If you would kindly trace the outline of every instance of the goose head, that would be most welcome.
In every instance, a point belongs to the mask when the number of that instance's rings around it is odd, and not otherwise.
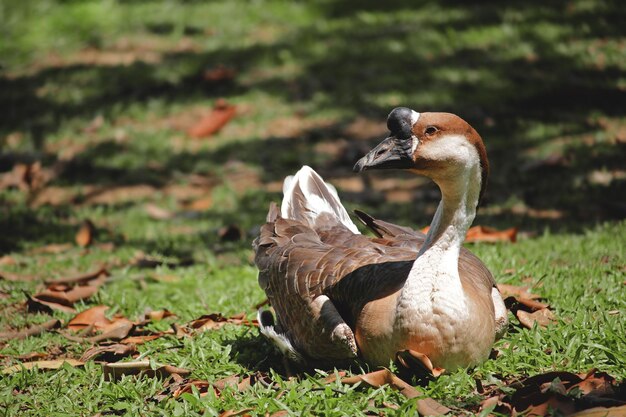
[[[485,147],[481,138],[473,127],[457,115],[449,113],[433,112],[420,113],[405,107],[399,107],[392,110],[387,119],[387,125],[391,134],[354,165],[354,172],[379,169],[404,169],[430,178],[442,188],[451,185],[474,170],[477,174],[476,181],[480,181],[480,197],[482,197],[487,181],[489,166]]]

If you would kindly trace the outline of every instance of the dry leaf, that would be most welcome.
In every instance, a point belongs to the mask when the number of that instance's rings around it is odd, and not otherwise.
[[[152,377],[156,376],[162,378],[174,374],[176,374],[184,377],[192,373],[189,370],[168,365],[157,365],[157,369],[152,369],[149,360],[142,360],[144,361],[127,362],[107,363],[103,365],[103,371],[106,378],[110,380],[117,380],[126,375],[135,375],[140,374]]]
[[[9,255],[5,255],[0,257],[0,265],[8,265],[13,266],[18,264],[18,263],[14,258]]]
[[[4,271],[0,271],[0,279],[8,281],[17,282],[27,282],[36,280],[37,278],[36,276],[28,274],[19,274],[12,272]]]
[[[248,320],[243,313],[229,317],[225,317],[220,313],[211,313],[213,314],[204,315],[197,319],[187,323],[187,327],[196,330],[211,330],[218,329],[227,324],[258,326],[258,322],[256,320]]]
[[[78,331],[86,329],[91,329],[103,332],[101,334],[90,337],[81,337],[65,335],[66,338],[76,341],[88,341],[94,343],[101,342],[107,340],[121,340],[126,338],[133,329],[135,325],[134,323],[122,316],[116,316],[111,319],[106,318],[105,312],[109,307],[101,305],[95,306],[84,311],[75,316],[68,324],[67,328],[74,331]]]
[[[40,188],[54,177],[55,173],[55,169],[42,169],[40,161],[35,162],[30,164],[18,163],[13,166],[12,170],[1,175],[0,176],[0,190],[11,188],[16,188],[22,191],[32,191]]]
[[[26,338],[30,336],[36,336],[46,331],[57,327],[61,324],[60,320],[56,319],[52,319],[42,324],[32,326],[29,328],[18,331],[14,331],[4,332],[0,333],[0,342],[8,340],[21,340]]]
[[[87,284],[92,280],[98,278],[102,275],[106,277],[110,275],[107,269],[103,266],[96,270],[87,273],[81,274],[67,278],[63,278],[51,280],[45,280],[44,283],[48,285],[52,285],[65,284],[67,285],[72,284],[78,284],[82,285]]]
[[[209,210],[213,205],[213,200],[212,196],[209,195],[202,197],[183,204],[182,205],[182,209],[189,211],[197,211],[199,212]]]
[[[195,125],[188,130],[189,135],[194,138],[201,138],[210,136],[223,128],[235,115],[236,111],[236,107],[227,103],[224,99],[218,99],[215,103],[214,107],[211,113],[206,116]]]
[[[57,254],[68,251],[74,247],[68,243],[64,243],[62,244],[50,244],[29,250],[26,254]]]
[[[505,241],[512,242],[512,243],[516,242],[518,229],[515,227],[503,230],[498,230],[491,227],[478,225],[470,228],[467,232],[465,242],[469,243],[478,242],[484,242],[491,243]],[[426,234],[429,230],[430,226],[426,226],[420,230]]]
[[[174,214],[168,210],[151,203],[144,204],[144,209],[150,218],[157,220],[167,220],[173,218]]]
[[[161,320],[165,318],[171,317],[175,317],[176,315],[170,311],[166,309],[161,310],[147,312],[144,316],[145,320],[151,320],[156,321]]]
[[[74,313],[77,311],[73,308],[60,304],[37,299],[36,297],[32,297],[27,294],[27,300],[26,304],[29,312],[42,312],[50,314],[54,311],[59,311],[67,313]]]
[[[106,276],[101,274],[96,277],[87,281],[87,285],[77,285],[73,286],[66,284],[50,284],[47,289],[29,298],[28,308],[40,311],[56,310],[68,312],[75,312],[72,307],[75,302],[89,298],[97,292],[99,288],[106,280]]]
[[[4,374],[10,374],[20,372],[23,368],[28,369],[32,369],[36,368],[42,370],[51,370],[58,369],[63,366],[64,362],[74,367],[83,366],[85,363],[74,359],[58,359],[56,360],[49,360],[29,362],[24,363],[17,365],[11,366],[3,369],[2,372]]]
[[[108,362],[113,362],[118,361],[125,357],[134,355],[138,352],[134,345],[117,343],[103,346],[93,346],[86,351],[84,353],[80,360],[84,362],[91,360],[100,360]]]
[[[238,410],[239,411],[229,410],[225,411],[220,414],[219,417],[223,417],[242,416],[249,416],[249,412],[255,410],[252,408],[244,408],[246,409]]]
[[[426,376],[427,377],[437,377],[444,373],[446,369],[433,367],[431,360],[424,354],[411,350],[404,350],[396,353],[396,362],[403,368],[420,377]]]
[[[606,373],[592,370],[585,375],[578,375],[568,372],[549,372],[528,378],[520,383],[521,387],[510,397],[510,404],[514,409],[514,413],[524,413],[524,415],[544,415],[557,413],[564,415],[571,415],[577,410],[591,409],[588,415],[599,415],[595,412],[600,412],[598,406],[603,409],[601,415],[619,415],[619,409],[626,406],[626,401],[620,394],[615,379]]]
[[[87,247],[93,242],[96,231],[95,225],[91,221],[87,219],[82,224],[75,237],[75,240],[78,245],[82,247]]]
[[[200,396],[202,397],[208,394],[209,389],[213,389],[216,396],[219,395],[219,392],[213,388],[212,384],[207,381],[194,379],[195,380],[185,380],[173,387],[172,396],[176,398],[185,393],[192,393],[192,387],[195,387],[199,393]]]
[[[497,230],[497,229],[485,226],[474,226],[467,231],[466,238],[466,242],[498,242],[503,241],[516,242],[518,228],[515,227],[504,230]]]
[[[207,81],[214,82],[229,81],[233,80],[236,74],[235,70],[231,68],[226,67],[220,64],[214,68],[204,71],[203,75],[203,79]]]
[[[48,353],[38,352],[30,352],[32,353],[23,354],[15,357],[15,359],[17,359],[24,362],[28,362],[36,360],[41,360],[47,357],[52,356]]]
[[[378,388],[384,385],[388,385],[394,389],[398,390],[403,395],[409,399],[418,397],[423,394],[412,386],[396,376],[387,369],[383,369],[375,372],[350,377],[342,378],[341,382],[348,385],[353,385],[357,383],[362,382],[372,387]],[[431,398],[423,398],[416,401],[419,414],[428,416],[435,415],[443,415],[452,411]]]
[[[98,343],[104,341],[112,340],[119,341],[126,338],[130,334],[134,327],[134,324],[125,319],[114,323],[112,326],[102,333],[98,335],[83,339],[93,343]]]
[[[555,315],[548,309],[544,308],[533,313],[529,313],[522,310],[517,310],[516,315],[521,324],[527,328],[531,329],[536,322],[539,327],[544,328],[557,321]]]
[[[127,337],[121,340],[120,343],[125,344],[138,345],[146,343],[146,342],[154,340],[161,337],[167,333],[161,332],[152,334],[147,335],[131,336]]]
[[[511,296],[517,298],[536,299],[541,298],[539,295],[530,293],[527,286],[518,286],[507,284],[498,284],[497,286],[504,299]]]
[[[106,317],[105,312],[110,307],[102,305],[98,305],[90,308],[79,313],[72,319],[68,323],[67,328],[74,331],[81,330],[89,326],[93,326],[97,330],[103,330],[112,324],[112,321]]]

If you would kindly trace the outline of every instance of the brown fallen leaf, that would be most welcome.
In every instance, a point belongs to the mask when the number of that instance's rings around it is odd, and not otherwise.
[[[75,237],[75,240],[78,245],[82,247],[86,247],[92,244],[96,231],[95,225],[88,219],[84,220]]]
[[[97,330],[101,330],[105,329],[111,325],[114,322],[106,317],[105,312],[110,308],[107,306],[99,305],[90,308],[79,313],[68,322],[67,328],[74,331],[78,331],[90,326]]]
[[[211,313],[213,314],[204,315],[197,319],[187,323],[186,327],[195,330],[213,330],[218,329],[227,324],[258,326],[256,319],[252,320],[247,319],[244,313],[242,313],[229,317],[225,317],[220,313]]]
[[[114,340],[118,341],[126,338],[134,328],[135,324],[123,316],[117,315],[110,319],[106,317],[105,313],[109,306],[98,305],[88,309],[78,314],[68,323],[67,328],[73,331],[81,331],[86,329],[100,331],[103,333],[90,337],[76,336],[65,334],[63,335],[70,340],[82,342],[86,341],[94,343],[98,343],[107,340]]]
[[[165,318],[172,317],[176,317],[176,315],[170,311],[166,309],[162,309],[164,310],[151,311],[147,312],[144,317],[144,320],[156,321],[161,320]]]
[[[50,244],[35,248],[28,251],[27,254],[57,254],[68,251],[74,247],[69,243],[64,243],[60,244]]]
[[[555,315],[549,309],[543,308],[545,309],[538,310],[532,313],[529,313],[523,310],[518,310],[516,313],[517,318],[524,327],[531,329],[535,323],[540,327],[544,328],[550,325],[555,323],[557,320]]]
[[[50,280],[46,280],[43,282],[47,285],[70,284],[78,284],[82,285],[87,284],[92,280],[98,278],[102,275],[106,277],[110,275],[106,267],[103,266],[93,271],[82,274],[77,275],[66,278],[62,278]]]
[[[519,228],[515,227],[503,230],[499,230],[491,227],[478,225],[470,228],[467,232],[465,242],[470,243],[481,242],[492,243],[506,241],[514,243],[516,242],[518,229]],[[420,230],[424,233],[428,233],[430,226],[426,226]]]
[[[234,69],[227,67],[219,63],[215,68],[209,69],[203,72],[203,79],[210,82],[215,82],[230,81],[234,79],[236,72]]]
[[[103,365],[103,373],[108,380],[117,380],[126,375],[134,375],[141,374],[146,376],[163,378],[170,375],[175,374],[185,377],[191,373],[191,371],[186,369],[180,368],[170,365],[157,365],[156,369],[152,369],[149,360],[141,360],[143,361],[125,362],[107,363]]]
[[[42,370],[51,370],[58,369],[66,363],[71,366],[76,367],[83,366],[85,363],[78,360],[66,358],[67,359],[63,359],[49,360],[28,362],[17,365],[11,366],[3,369],[2,372],[4,374],[11,374],[19,372],[23,369],[32,369],[36,368]]]
[[[5,255],[0,257],[0,265],[6,265],[11,266],[18,265],[18,263],[14,258],[9,255]]]
[[[26,282],[33,281],[38,279],[37,276],[28,274],[18,274],[13,272],[5,271],[0,271],[0,280],[4,280],[14,282]]]
[[[193,390],[193,386],[198,392],[201,397],[208,395],[209,390],[213,390],[216,396],[220,394],[213,386],[210,382],[203,380],[193,379],[191,380],[186,380],[182,381],[173,388],[172,395],[175,399],[176,398],[185,393],[191,393]]]
[[[159,332],[152,334],[146,335],[130,336],[126,337],[119,342],[123,344],[139,345],[159,338],[166,334],[165,332]]]
[[[90,337],[83,339],[87,341],[94,343],[99,343],[103,341],[108,341],[110,340],[119,341],[126,338],[130,334],[134,327],[134,324],[129,321],[125,320],[123,321],[119,321],[115,323],[108,329],[100,334]]]
[[[124,344],[117,343],[101,346],[93,346],[84,352],[80,360],[84,362],[91,360],[99,360],[107,362],[116,362],[126,357],[134,355],[138,353],[136,347],[130,344]]]
[[[42,360],[47,357],[52,356],[48,353],[40,352],[31,352],[29,353],[20,355],[15,357],[15,359],[17,359],[23,362],[28,362],[38,360]]]
[[[40,160],[29,164],[18,163],[13,166],[12,170],[0,175],[0,190],[12,188],[16,188],[22,191],[32,191],[40,188],[54,177],[55,173],[55,169],[42,168]]]
[[[377,388],[387,384],[392,388],[398,390],[401,394],[410,399],[422,396],[421,392],[392,373],[387,369],[371,372],[371,373],[342,378],[341,382],[348,385],[353,385],[361,382],[371,387]],[[418,411],[421,415],[430,416],[443,415],[452,411],[431,398],[421,398],[416,401]]]
[[[235,115],[236,111],[236,107],[227,103],[224,99],[218,99],[215,103],[212,111],[195,125],[189,129],[187,133],[194,138],[201,138],[210,136],[223,128]]]
[[[513,243],[516,242],[518,229],[515,227],[504,230],[498,230],[494,228],[479,225],[470,228],[466,235],[466,242],[493,242],[508,241]]]
[[[508,402],[513,409],[513,414],[523,413],[525,415],[538,416],[559,414],[564,415],[578,415],[573,412],[589,409],[589,415],[620,415],[620,407],[626,407],[626,400],[614,378],[607,374],[594,369],[584,375],[578,375],[560,370],[532,376],[516,384],[520,387],[510,396],[501,395],[500,400]]]
[[[213,207],[213,199],[211,195],[208,195],[203,197],[182,203],[181,204],[183,210],[189,211],[200,212],[208,210]]]
[[[404,350],[396,353],[396,363],[406,371],[419,377],[423,377],[430,378],[437,377],[444,373],[446,369],[434,367],[430,359],[422,353],[411,350]]]
[[[530,293],[528,290],[528,286],[518,286],[507,284],[498,284],[497,286],[503,298],[512,297],[519,298],[523,298],[535,300],[542,297],[538,295]]]
[[[223,417],[242,416],[248,416],[251,414],[247,414],[255,409],[251,408],[246,408],[241,410],[236,411],[232,410],[227,410],[218,415],[220,416],[218,417]]]
[[[41,324],[32,326],[26,329],[21,330],[17,331],[12,331],[4,332],[0,333],[0,342],[8,340],[21,340],[31,336],[36,336],[46,331],[60,326],[61,322],[57,319],[53,319]]]
[[[73,307],[69,307],[58,303],[44,301],[37,298],[26,295],[27,299],[26,304],[29,312],[42,312],[50,314],[54,311],[59,311],[67,313],[75,313],[76,311]]]
[[[68,312],[74,312],[73,305],[75,302],[89,298],[97,292],[99,288],[106,280],[106,276],[102,274],[88,281],[86,285],[53,284],[49,285],[47,289],[30,297],[28,306],[38,311],[58,310]]]
[[[173,218],[174,214],[168,210],[160,207],[152,203],[148,203],[144,205],[144,209],[147,214],[151,218],[155,220],[168,220]]]

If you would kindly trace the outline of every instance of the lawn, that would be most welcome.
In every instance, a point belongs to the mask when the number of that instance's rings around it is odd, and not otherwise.
[[[219,415],[228,410],[251,414],[343,415],[414,414],[418,403],[387,386],[377,388],[322,382],[333,370],[313,370],[291,376],[278,355],[250,322],[238,320],[182,335],[175,330],[207,314],[253,318],[265,296],[257,285],[251,247],[271,201],[279,201],[282,179],[307,163],[337,187],[347,209],[361,208],[379,218],[416,228],[428,225],[440,195],[429,181],[397,173],[352,174],[352,164],[384,136],[386,114],[400,104],[420,111],[452,111],[469,121],[485,139],[491,163],[490,185],[474,224],[519,230],[517,242],[467,244],[490,268],[499,283],[527,286],[548,303],[557,320],[548,327],[522,328],[512,313],[509,332],[496,345],[497,357],[475,368],[446,374],[421,385],[422,393],[461,414],[477,413],[486,387],[513,393],[512,381],[551,371],[585,373],[594,367],[622,381],[626,378],[626,90],[626,9],[608,1],[528,2],[503,6],[493,2],[330,1],[308,2],[258,1],[104,1],[24,0],[0,2],[0,369],[37,360],[80,359],[97,342],[71,334],[66,326],[77,313],[99,305],[108,306],[107,317],[142,322],[147,313],[166,309],[175,315],[141,324],[145,332],[161,336],[136,345],[136,351],[121,361],[141,359],[191,370],[188,378],[215,383],[222,388],[193,388],[175,397],[176,377],[128,376],[113,381],[106,377],[100,359],[55,370],[24,369],[0,375],[0,416],[113,415]],[[103,267],[109,275],[94,295],[73,303],[74,312],[27,306],[26,300],[46,288],[44,281],[69,278]],[[218,133],[193,139],[188,131],[210,112],[219,98],[235,106],[237,114]],[[55,318],[63,323],[57,328],[21,339],[2,333],[28,328]],[[222,382],[232,376],[258,381],[246,389]],[[371,370],[358,362],[345,372],[357,375]],[[94,229],[76,236],[88,220]]]

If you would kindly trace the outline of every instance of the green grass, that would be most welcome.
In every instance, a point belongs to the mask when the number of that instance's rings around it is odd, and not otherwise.
[[[62,166],[56,178],[38,193],[0,189],[0,251],[17,262],[0,269],[37,275],[41,280],[27,283],[0,281],[0,328],[19,328],[50,319],[47,315],[26,313],[16,307],[46,279],[91,270],[105,262],[113,275],[95,297],[77,306],[79,310],[101,303],[132,319],[139,319],[147,309],[169,308],[178,317],[154,326],[164,330],[170,322],[183,323],[210,312],[255,314],[253,306],[265,297],[257,285],[250,244],[270,202],[281,199],[273,183],[309,163],[332,182],[356,177],[349,171],[355,159],[382,138],[386,114],[395,105],[456,112],[475,125],[488,146],[492,169],[487,197],[475,223],[501,227],[520,226],[524,236],[515,244],[471,245],[500,282],[529,285],[547,299],[560,321],[551,328],[526,330],[514,326],[496,346],[501,355],[472,370],[461,370],[431,382],[423,391],[448,406],[476,409],[475,378],[489,384],[552,370],[583,372],[595,367],[623,380],[626,376],[625,304],[626,242],[624,159],[626,65],[622,8],[603,2],[574,1],[567,8],[536,1],[522,6],[394,1],[381,8],[377,2],[321,2],[313,6],[300,2],[264,1],[183,2],[43,0],[0,3],[0,108],[0,173],[20,162],[41,161],[43,167]],[[24,371],[0,378],[0,415],[219,415],[223,410],[253,408],[253,415],[284,410],[303,415],[356,415],[372,410],[409,415],[416,405],[390,389],[368,389],[320,384],[321,374],[303,375],[297,380],[287,380],[279,357],[255,329],[231,325],[189,338],[164,337],[138,347],[143,357],[193,370],[192,378],[211,380],[269,370],[279,389],[257,385],[245,393],[226,391],[220,397],[191,394],[158,402],[149,399],[162,390],[163,380],[129,377],[117,382],[106,381],[98,364],[52,371]],[[411,188],[415,203],[399,203],[383,190],[361,193],[339,187],[347,208],[363,208],[380,218],[420,228],[428,223],[438,196],[427,183]],[[79,357],[90,345],[71,342],[53,331],[7,344],[0,351],[2,367],[19,363],[19,354],[60,350],[65,357]],[[217,135],[198,142],[183,133],[221,96],[238,106],[239,114]],[[44,244],[72,242],[83,219],[91,219],[99,230],[96,243],[114,242],[114,249],[72,247],[59,254],[32,253]],[[170,261],[194,260],[191,266],[148,270],[129,266],[137,252]],[[213,198],[211,209],[195,213],[181,212],[182,192],[189,189]],[[202,72],[222,64],[237,71],[232,82],[212,83],[202,80]],[[149,192],[93,200],[94,191],[148,186]],[[218,229],[236,223],[246,234],[240,242],[220,242]],[[150,219],[143,206],[149,201],[179,214],[162,221]],[[53,204],[40,203],[53,186],[73,197]],[[194,174],[212,180],[211,187],[191,186]],[[158,282],[153,273],[175,275],[175,282]],[[72,316],[55,312],[54,316],[67,321]],[[395,413],[385,403],[401,407]]]

